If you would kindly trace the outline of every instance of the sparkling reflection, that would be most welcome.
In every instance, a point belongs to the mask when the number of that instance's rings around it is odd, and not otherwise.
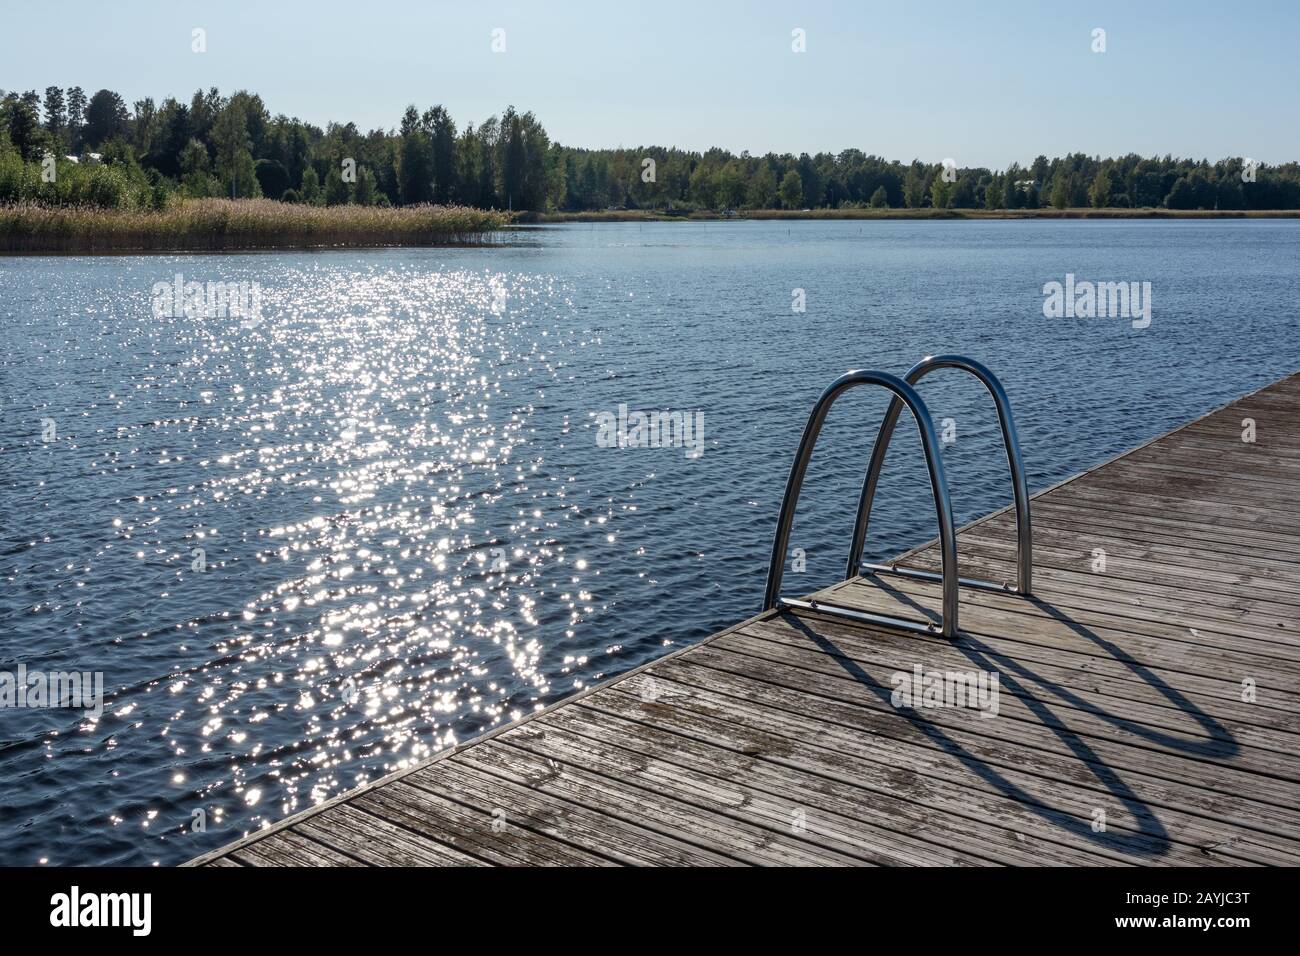
[[[578,490],[578,477],[547,460],[571,431],[566,414],[559,443],[541,441],[532,417],[565,366],[556,354],[582,348],[582,331],[557,324],[572,308],[554,278],[466,269],[314,267],[272,277],[254,260],[248,274],[263,283],[265,321],[253,329],[220,319],[114,320],[149,311],[142,282],[89,319],[128,343],[137,364],[85,411],[69,441],[84,470],[76,479],[95,503],[101,526],[78,534],[97,546],[68,562],[31,610],[33,631],[62,629],[64,649],[80,638],[128,646],[133,665],[147,657],[161,676],[115,685],[103,717],[41,735],[47,759],[75,747],[90,755],[132,747],[138,760],[114,765],[111,775],[139,773],[141,750],[166,749],[166,786],[154,799],[113,801],[108,825],[190,835],[195,811],[230,840],[229,813],[243,832],[452,745],[462,736],[522,715],[573,686],[555,679],[588,662],[586,654],[553,654],[545,669],[546,632],[572,636],[585,617],[605,609],[588,559],[570,559],[561,529],[612,522],[620,511],[611,498],[597,506]],[[112,584],[119,610],[110,624],[76,592]],[[57,535],[26,538],[35,563],[60,550]],[[170,264],[142,262],[133,271],[166,273]],[[60,716],[29,716],[29,732]]]

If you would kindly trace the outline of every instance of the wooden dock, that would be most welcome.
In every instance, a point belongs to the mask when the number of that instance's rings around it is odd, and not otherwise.
[[[906,635],[804,613],[768,612],[429,760],[290,818],[192,862],[207,865],[853,865],[1298,865],[1300,861],[1300,376],[1296,374],[1033,497],[1035,596],[1028,598],[962,589],[959,639]],[[969,707],[895,707],[896,676],[921,671],[997,674],[997,716]],[[939,585],[889,576],[850,580],[820,593],[845,606],[938,620]],[[961,573],[999,580],[1015,575],[1015,515],[1003,510],[959,533]],[[913,567],[939,568],[933,543],[899,559]],[[1243,441],[1243,419],[1254,419],[1255,442]]]

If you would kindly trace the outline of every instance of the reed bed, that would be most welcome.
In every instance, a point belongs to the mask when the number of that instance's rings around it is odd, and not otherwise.
[[[507,224],[508,214],[465,207],[422,205],[395,208],[351,205],[317,206],[262,199],[227,200],[210,198],[179,201],[162,210],[121,210],[84,207],[53,207],[27,203],[0,206],[0,252],[72,252],[215,251],[290,248],[464,245],[488,242],[491,233]]]

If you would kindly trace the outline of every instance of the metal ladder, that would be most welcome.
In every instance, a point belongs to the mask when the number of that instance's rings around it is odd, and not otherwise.
[[[835,380],[820,396],[806,425],[786,486],[771,555],[764,604],[765,611],[785,606],[906,631],[955,637],[958,632],[958,585],[1005,593],[1031,594],[1032,579],[1032,533],[1028,492],[1013,417],[1005,391],[994,374],[976,360],[956,355],[929,356],[911,368],[902,379],[879,371],[852,371]],[[881,386],[894,393],[876,439],[860,497],[846,569],[846,581],[864,570],[874,574],[892,574],[942,583],[942,618],[938,629],[932,622],[872,613],[812,599],[804,600],[779,596],[794,511],[813,449],[830,407],[838,397],[851,388],[866,384]],[[914,385],[931,371],[950,367],[972,373],[988,390],[996,405],[1013,484],[1017,523],[1017,580],[1015,586],[958,577],[955,534],[946,478],[932,419]],[[861,562],[871,509],[889,443],[904,405],[909,409],[919,428],[937,514],[942,565],[941,573],[901,567],[895,563],[885,565]]]

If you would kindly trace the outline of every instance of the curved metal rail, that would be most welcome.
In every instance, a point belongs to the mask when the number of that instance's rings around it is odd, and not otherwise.
[[[955,534],[950,501],[936,434],[928,409],[912,385],[893,375],[874,371],[851,371],[837,379],[820,396],[806,425],[785,489],[770,561],[764,604],[764,610],[781,606],[815,611],[854,620],[924,633],[940,630],[944,636],[955,637],[958,629],[958,585]],[[838,397],[849,389],[864,384],[878,385],[893,393],[891,432],[904,403],[911,410],[921,437],[939,524],[942,564],[942,616],[940,629],[930,622],[875,614],[820,602],[780,598],[780,591],[793,516],[805,474],[818,436],[831,406]]]
[[[982,364],[967,357],[956,355],[928,356],[912,367],[903,378],[911,386],[933,371],[948,368],[964,370],[979,379],[993,398],[999,419],[1013,484],[1017,524],[1017,580],[1015,586],[974,579],[959,578],[961,585],[981,589],[1030,595],[1032,586],[1032,532],[1028,491],[1010,404],[999,380]],[[870,514],[883,462],[904,403],[896,396],[892,401],[878,433],[862,489],[845,576],[854,577],[863,570],[879,573],[891,573],[928,580],[941,580],[940,574],[901,567],[895,564],[885,565],[862,562]],[[948,565],[945,552],[944,569],[945,589]]]

